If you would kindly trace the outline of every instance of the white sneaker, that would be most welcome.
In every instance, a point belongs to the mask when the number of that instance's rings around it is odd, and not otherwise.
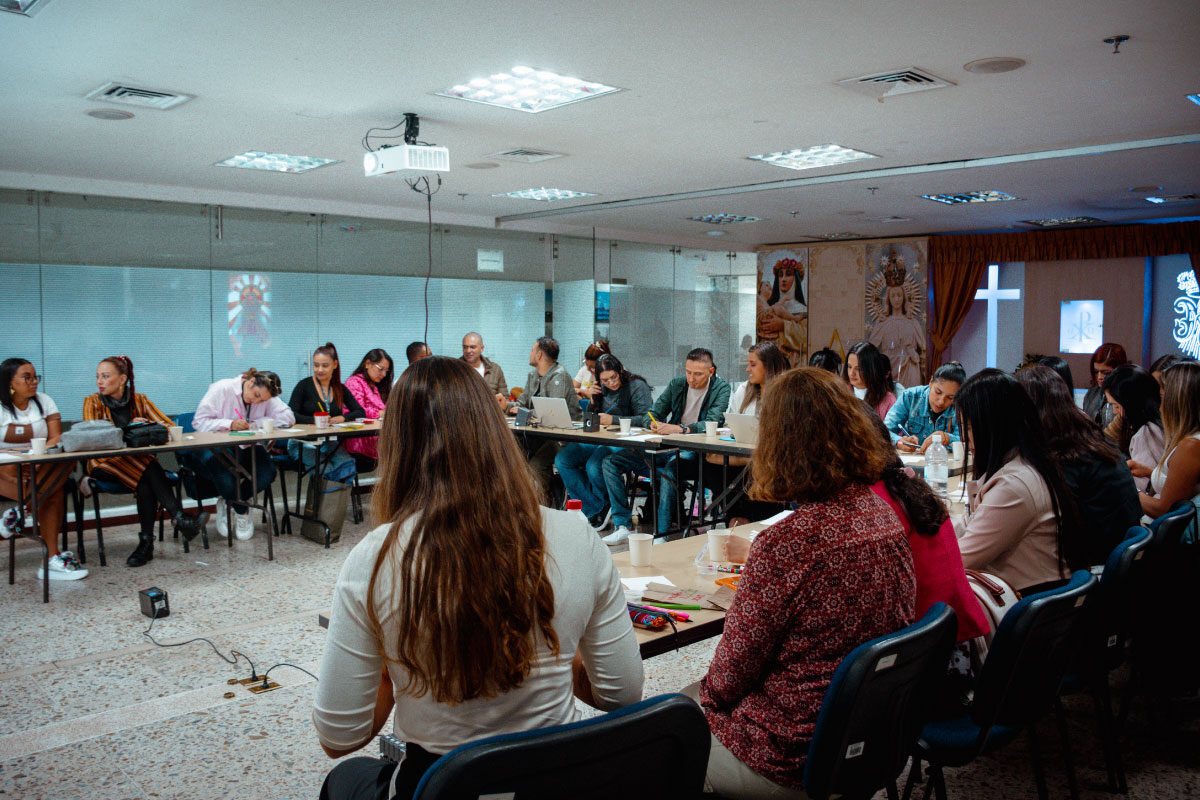
[[[21,528],[22,522],[16,507],[11,507],[4,512],[0,519],[0,539],[8,539],[18,534]]]
[[[235,512],[234,516],[235,520],[235,535],[237,540],[248,540],[252,538],[255,532],[255,528],[251,512],[247,510],[247,513],[239,514]]]
[[[64,551],[58,555],[49,558],[49,579],[66,581],[77,580],[87,577],[89,571],[83,568],[70,551]],[[37,576],[39,580],[43,579],[43,569],[39,567]]]
[[[229,534],[228,525],[228,517],[226,509],[226,504],[223,498],[218,498],[216,502],[215,517],[215,526],[218,534],[224,538],[228,538]]]
[[[626,540],[634,531],[624,526],[620,526],[607,536],[602,537],[605,544],[612,545],[618,544]]]

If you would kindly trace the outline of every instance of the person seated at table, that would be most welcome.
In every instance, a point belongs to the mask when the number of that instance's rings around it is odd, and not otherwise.
[[[276,469],[263,446],[223,449],[223,456],[211,449],[200,449],[186,452],[187,462],[198,476],[209,481],[218,492],[215,516],[216,529],[221,536],[229,536],[226,503],[232,508],[235,518],[235,536],[241,540],[252,538],[254,531],[254,522],[244,501],[248,495],[250,499],[264,490],[275,480]],[[200,432],[235,431],[248,431],[266,417],[273,419],[277,427],[290,427],[295,421],[294,412],[278,398],[281,390],[279,377],[273,372],[250,368],[239,376],[215,382],[208,388],[193,417],[193,428]],[[253,463],[256,482],[252,487],[248,479],[238,477],[222,457],[236,459],[237,463],[249,472]]]
[[[337,424],[360,419],[366,414],[351,391],[340,380],[340,364],[336,348],[330,341],[313,352],[311,376],[298,382],[292,393],[288,404],[299,424],[314,424],[316,413],[328,414],[329,424]],[[313,468],[319,461],[323,464],[322,475],[332,480],[350,482],[356,473],[356,465],[340,439],[328,440],[319,446],[291,438],[286,445],[289,457],[302,463],[305,468]]]
[[[62,434],[61,414],[51,396],[37,391],[40,378],[31,362],[22,358],[9,358],[0,363],[0,433],[7,445],[26,444],[37,438],[45,438],[48,449],[59,444]],[[37,521],[40,535],[49,553],[48,574],[44,576],[42,567],[38,568],[38,580],[79,580],[89,575],[70,551],[60,551],[58,545],[63,529],[69,480],[77,462],[68,460],[42,464],[37,467]],[[24,470],[13,464],[0,465],[0,496],[14,502],[23,499],[26,506],[8,508],[0,519],[0,537],[11,538],[23,527],[25,514],[32,510],[32,470]]]
[[[202,511],[195,515],[185,512],[176,497],[173,488],[155,455],[124,455],[89,460],[85,468],[89,478],[123,485],[134,494],[140,528],[138,545],[125,561],[128,567],[140,567],[153,559],[154,528],[160,505],[170,516],[179,532],[189,541],[203,531],[209,515]],[[133,366],[129,357],[118,355],[103,359],[96,369],[97,392],[84,399],[82,415],[83,420],[106,420],[123,429],[134,423],[156,422],[168,427],[175,423],[143,394],[136,393]]]
[[[573,441],[565,445],[555,456],[554,465],[565,486],[568,496],[581,500],[583,512],[595,531],[603,530],[610,516],[606,514],[608,498],[601,466],[604,458],[621,448]],[[596,368],[602,393],[595,400],[601,409],[600,423],[606,426],[614,424],[618,418],[631,418],[644,414],[652,405],[651,390],[645,379],[628,371],[614,355],[602,354],[596,361]]]
[[[432,355],[430,348],[424,341],[414,341],[407,346],[406,351],[406,355],[407,361],[410,365],[416,361]]]
[[[1151,470],[1161,459],[1165,450],[1165,437],[1162,425],[1160,385],[1149,372],[1136,365],[1125,364],[1113,369],[1103,381],[1102,388],[1113,413],[1113,422],[1104,432],[1117,446],[1128,462],[1138,491],[1147,491]]]
[[[546,336],[538,338],[530,351],[529,364],[533,369],[528,373],[525,388],[516,401],[503,403],[509,415],[516,415],[518,408],[532,409],[534,397],[561,398],[565,400],[571,420],[579,420],[582,414],[570,375],[564,367],[558,363],[559,345],[555,339]],[[550,439],[536,440],[527,442],[526,447],[531,466],[537,476],[547,499],[558,494],[554,480],[553,464],[562,443]]]
[[[767,340],[756,344],[749,349],[747,359],[747,381],[738,383],[731,396],[728,413],[758,415],[763,391],[769,382],[790,368],[786,355],[774,342]],[[739,474],[736,469],[731,475],[727,467],[741,468],[749,463],[749,458],[711,453],[705,456],[706,466],[703,473],[704,488],[711,491],[714,498],[718,498]],[[725,508],[724,518],[732,523],[735,519],[758,520],[772,516],[785,508],[779,504],[752,501],[741,491],[739,497]]]
[[[934,373],[928,385],[909,388],[903,391],[884,419],[893,443],[901,450],[907,452],[917,451],[924,453],[936,438],[946,447],[959,439],[958,421],[954,409],[955,398],[967,376],[960,362],[953,361],[940,366]]]
[[[1020,592],[1028,588],[1066,579],[1073,569],[1086,568],[1087,547],[1078,523],[1073,499],[1058,464],[1047,446],[1047,436],[1032,400],[1014,377],[991,367],[976,374],[963,384],[955,402],[964,436],[974,456],[972,477],[977,483],[969,502],[970,511],[959,541],[964,567],[995,574]]]
[[[882,420],[898,399],[892,390],[892,384],[882,367],[879,350],[871,342],[861,341],[852,346],[847,355],[845,365],[845,380],[852,388],[856,397],[866,402]]]
[[[1051,369],[1060,376],[1067,386],[1073,403],[1075,389],[1072,372],[1069,365],[1065,360],[1058,356],[1042,356],[1037,363]]]
[[[1140,495],[1141,507],[1148,518],[1156,518],[1169,511],[1174,504],[1182,500],[1196,500],[1200,495],[1200,362],[1186,361],[1167,368],[1163,374],[1163,390],[1162,417],[1166,440],[1165,454],[1153,469],[1150,482],[1154,497],[1144,492]]]
[[[598,382],[597,361],[602,355],[611,354],[608,341],[604,339],[599,339],[591,344],[585,349],[582,365],[574,377],[573,382],[576,392],[580,399],[585,399],[590,401],[601,394],[602,388]]]
[[[1191,357],[1180,355],[1176,353],[1172,353],[1160,357],[1152,363],[1148,370],[1159,384],[1161,391],[1162,379],[1162,373],[1171,367],[1178,363],[1194,361]]]
[[[389,354],[381,348],[375,348],[367,352],[345,384],[346,389],[364,411],[364,416],[369,419],[379,419],[383,417],[390,390],[395,380],[393,363]],[[346,438],[345,447],[354,459],[359,472],[371,472],[378,458],[378,437]]]
[[[482,377],[491,392],[499,401],[503,402],[507,400],[509,391],[502,368],[496,363],[483,356],[484,343],[480,334],[476,332],[470,332],[462,339],[462,359]]]
[[[889,444],[874,431],[866,408],[844,389],[844,380],[817,367],[792,369],[771,382],[763,395],[758,446],[751,464],[751,497],[762,501],[798,504],[795,512],[756,535],[725,620],[724,632],[704,679],[683,691],[701,701],[712,735],[705,790],[729,797],[806,797],[802,790],[805,763],[814,726],[832,676],[841,659],[866,640],[901,629],[915,618],[916,584],[912,555],[900,518],[872,489],[894,456]]]
[[[835,351],[829,348],[824,348],[813,353],[809,360],[809,366],[821,368],[826,370],[835,374],[841,374],[843,362],[841,356]]]
[[[1117,367],[1130,362],[1124,349],[1121,345],[1114,343],[1104,343],[1092,354],[1089,364],[1090,383],[1083,402],[1083,411],[1092,419],[1103,426],[1109,421],[1103,418],[1106,400],[1102,386],[1109,373]]]
[[[712,352],[704,348],[695,348],[686,355],[683,376],[674,378],[659,396],[650,411],[633,419],[633,426],[647,427],[661,435],[704,432],[707,421],[720,424],[729,405],[730,385],[717,375]],[[606,457],[602,463],[602,471],[611,509],[614,532],[605,537],[604,542],[617,545],[631,534],[632,515],[626,495],[625,476],[630,472],[640,475],[649,475],[649,468],[642,452],[623,449]],[[677,460],[675,452],[652,455],[661,479],[658,493],[657,530],[662,533],[669,529],[675,495],[675,483]],[[691,460],[695,455],[687,451],[677,451],[680,459]]]
[[[328,774],[320,796],[329,800],[407,798],[436,757],[481,737],[569,723],[579,718],[574,698],[605,711],[641,700],[644,671],[618,575],[608,551],[575,514],[540,507],[537,484],[486,385],[461,360],[436,356],[416,362],[401,375],[383,423],[380,471],[372,503],[378,526],[351,550],[338,576],[314,702],[313,720],[321,746],[334,759],[372,744],[391,716],[395,735],[408,744],[403,764],[362,756],[341,762]]]
[[[1123,456],[1104,435],[1100,428],[1076,406],[1066,384],[1058,374],[1048,367],[1035,365],[1017,372],[1016,380],[1026,390],[1038,412],[1047,437],[1047,447],[1058,463],[1075,505],[1081,530],[1085,537],[1082,558],[1089,565],[1103,564],[1111,552],[1125,537],[1127,530],[1138,523],[1142,512],[1133,478]]]

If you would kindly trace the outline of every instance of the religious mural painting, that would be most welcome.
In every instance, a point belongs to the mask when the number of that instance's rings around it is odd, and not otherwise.
[[[865,291],[865,320],[868,340],[888,356],[891,362],[893,379],[906,387],[921,385],[926,363],[926,282],[927,249],[924,240],[866,245],[867,277]]]
[[[759,251],[758,257],[758,272],[756,326],[758,339],[773,341],[783,350],[792,366],[806,365],[809,353],[808,340],[808,274],[809,252],[807,248],[778,248]]]

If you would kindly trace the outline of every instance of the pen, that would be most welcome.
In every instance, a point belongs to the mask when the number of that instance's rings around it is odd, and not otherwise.
[[[647,410],[646,415],[650,420],[652,424],[658,422],[653,415],[653,414],[648,411]]]
[[[678,610],[662,608],[657,606],[647,604],[645,607],[651,610],[669,614],[673,618],[678,621],[686,622],[690,621],[690,615]]]

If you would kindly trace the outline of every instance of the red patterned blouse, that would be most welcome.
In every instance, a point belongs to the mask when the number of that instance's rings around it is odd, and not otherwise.
[[[700,697],[712,732],[729,751],[757,773],[783,786],[799,790],[812,731],[828,684],[840,660],[862,642],[899,629],[913,621],[916,589],[911,551],[903,528],[893,510],[866,485],[854,484],[826,502],[801,505],[791,516],[758,534],[753,543],[713,661],[701,682]]]

